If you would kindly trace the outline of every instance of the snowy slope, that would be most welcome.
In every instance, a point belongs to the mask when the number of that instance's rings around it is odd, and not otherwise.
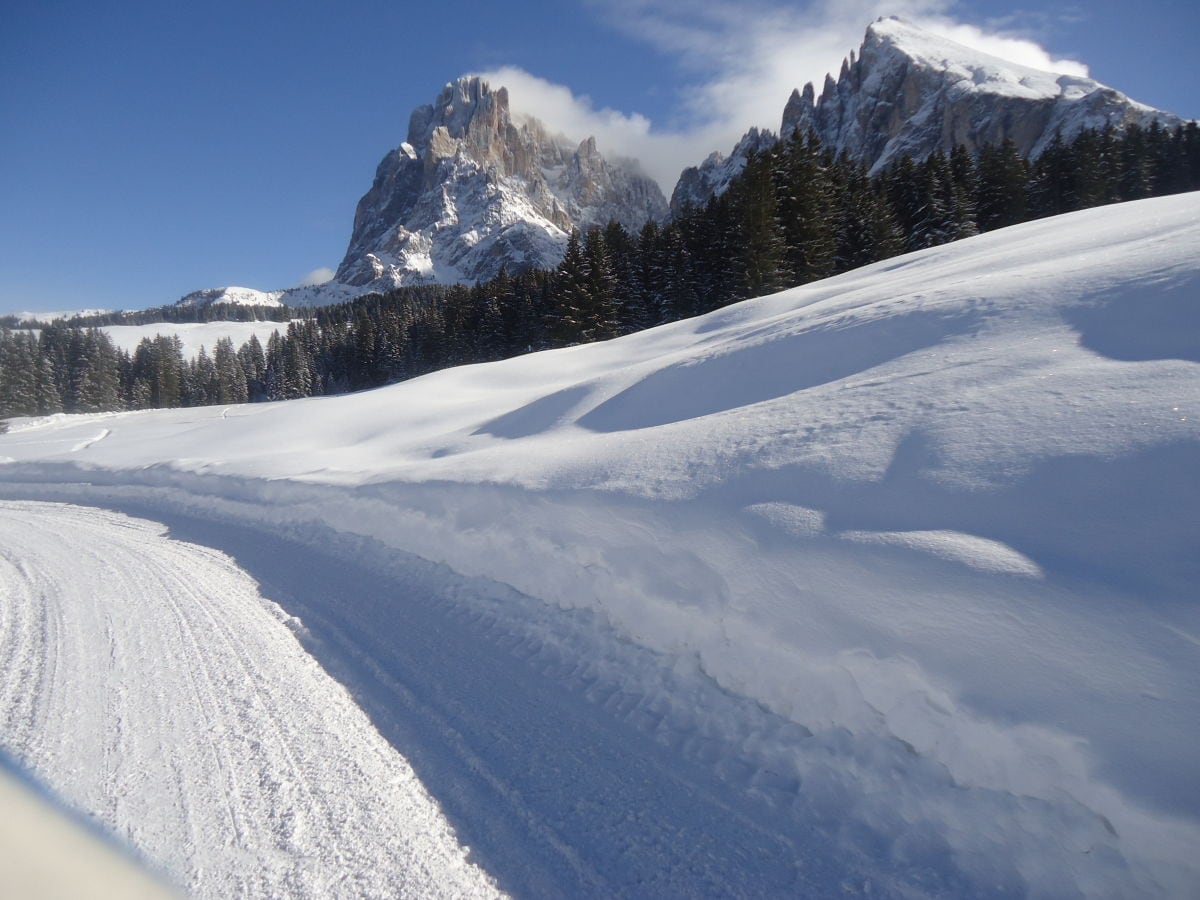
[[[31,311],[21,311],[10,313],[18,320],[31,322],[50,323],[57,319],[69,319],[79,316],[88,316],[109,314],[114,310],[93,308],[91,309],[35,312]]]
[[[227,337],[231,339],[235,348],[239,348],[252,336],[256,336],[264,349],[272,333],[279,331],[281,335],[287,333],[287,323],[265,321],[256,322],[214,321],[202,323],[156,323],[140,325],[113,325],[100,327],[112,340],[116,347],[132,354],[143,339],[153,339],[159,336],[179,336],[182,346],[182,352],[185,359],[193,359],[202,346],[210,356],[218,340]],[[40,332],[36,329],[31,329],[35,335]]]
[[[1186,896],[1199,880],[1200,613],[1195,605],[1200,539],[1200,306],[1200,196],[1189,195],[1098,209],[997,231],[616,341],[448,371],[370,393],[270,405],[18,421],[0,441],[0,495],[142,506],[157,515],[268,527],[316,545],[336,534],[352,567],[360,540],[411,553],[501,588],[459,589],[447,603],[469,621],[493,621],[580,698],[659,743],[739,797],[738,816],[769,808],[782,855],[806,871],[805,891],[897,895]],[[350,643],[376,661],[387,654],[364,625]],[[312,599],[289,609],[311,627],[331,610]],[[558,836],[580,854],[589,830]],[[503,770],[520,790],[526,776],[516,764]]]
[[[231,339],[235,350],[255,335],[264,349],[272,333],[279,331],[281,335],[287,332],[287,323],[265,321],[256,322],[214,321],[202,323],[158,323],[142,325],[123,325],[105,326],[101,329],[110,336],[117,347],[132,353],[143,339],[159,336],[178,336],[182,342],[184,359],[192,359],[202,346],[211,355],[218,340],[227,337]]]

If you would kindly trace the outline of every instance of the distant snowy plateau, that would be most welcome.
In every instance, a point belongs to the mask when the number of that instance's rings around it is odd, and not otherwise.
[[[195,896],[545,896],[1196,897],[1200,871],[1200,194],[1100,208],[1007,228],[612,341],[454,369],[361,394],[266,404],[14,420],[0,444],[0,743],[33,775]]]

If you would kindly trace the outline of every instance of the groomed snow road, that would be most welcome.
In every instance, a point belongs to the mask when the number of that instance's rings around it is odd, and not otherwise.
[[[119,511],[58,503],[0,501],[0,587],[6,598],[0,629],[0,722],[5,746],[72,805],[94,816],[196,896],[471,896],[502,890],[519,896],[762,897],[846,894],[958,896],[964,885],[942,859],[925,871],[885,864],[826,830],[788,763],[801,744],[823,759],[834,749],[749,701],[723,692],[697,667],[675,665],[614,635],[591,614],[554,609],[487,579],[472,578],[365,540],[307,528],[289,536],[234,522],[206,520],[164,506],[115,501]],[[854,802],[836,790],[825,803]]]
[[[191,894],[214,897],[279,896],[482,896],[496,893],[489,878],[467,860],[451,829],[404,759],[389,746],[349,697],[299,645],[278,608],[261,597],[255,583],[220,552],[166,538],[164,526],[104,510],[61,504],[5,501],[0,506],[0,733],[7,748],[70,804],[95,817]]]

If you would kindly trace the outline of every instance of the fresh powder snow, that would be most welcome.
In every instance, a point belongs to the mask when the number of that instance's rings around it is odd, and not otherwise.
[[[1100,208],[1004,229],[613,341],[455,369],[362,394],[257,405],[15,420],[0,440],[5,608],[0,643],[27,648],[4,672],[3,747],[189,888],[216,897],[241,884],[318,895],[334,872],[392,872],[397,890],[428,890],[407,859],[470,890],[534,894],[1184,897],[1200,882],[1200,608],[1200,426],[1200,194]],[[422,825],[387,813],[389,803],[406,803]],[[329,812],[338,801],[356,806],[353,823]],[[339,732],[337,767],[324,735]]]

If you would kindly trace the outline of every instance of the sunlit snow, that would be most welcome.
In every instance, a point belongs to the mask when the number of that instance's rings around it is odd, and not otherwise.
[[[495,634],[588,710],[590,747],[657,747],[679,772],[655,762],[651,808],[699,834],[752,822],[763,855],[724,865],[715,850],[702,883],[717,892],[901,895],[1187,896],[1200,881],[1200,608],[1200,368],[1200,194],[1095,209],[1009,228],[614,341],[451,370],[367,393],[284,403],[14,421],[0,443],[0,496],[109,506],[195,530],[251,570],[270,554],[255,532],[320,549],[352,589],[335,599],[295,579],[291,595],[267,596],[306,624],[308,649],[350,687],[399,754],[415,753],[424,783],[501,889],[637,892],[623,872],[657,872],[664,893],[704,893],[696,858],[635,807],[595,828],[621,793],[569,763],[580,742],[555,750],[552,779],[524,757],[573,738],[522,718],[528,741],[478,738],[483,707],[501,702],[473,661],[430,677],[420,648],[387,656],[445,610],[439,639],[488,655]],[[456,743],[407,729],[405,709],[384,715],[406,679],[459,679],[453,686]],[[366,558],[420,575],[436,604],[367,589]],[[683,798],[716,797],[733,813],[710,820]],[[509,675],[514,711],[543,684]],[[516,802],[475,799],[474,782]],[[464,758],[462,781],[438,760]],[[52,784],[67,773],[53,764],[42,774]]]

